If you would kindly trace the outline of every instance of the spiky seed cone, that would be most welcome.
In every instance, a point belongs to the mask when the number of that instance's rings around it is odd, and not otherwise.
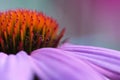
[[[56,21],[49,17],[44,15],[42,12],[40,12],[29,10],[22,9],[18,9],[16,10],[10,10],[5,12],[1,12],[0,15],[0,51],[3,52],[10,54],[14,54],[22,50],[23,50],[29,53],[34,50],[39,48],[48,47],[56,47],[58,44],[63,35],[64,35],[65,29],[63,29],[58,35],[58,23],[57,25]]]

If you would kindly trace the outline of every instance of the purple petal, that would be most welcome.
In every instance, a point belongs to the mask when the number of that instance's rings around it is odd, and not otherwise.
[[[64,46],[59,47],[59,48],[64,50],[67,51],[71,52],[77,55],[74,55],[80,59],[84,59],[90,62],[88,63],[93,67],[100,72],[113,80],[120,80],[120,51],[113,50],[104,48],[101,48],[89,46],[82,46],[67,44],[62,45]]]
[[[9,56],[4,53],[0,53],[0,68],[1,70],[4,66],[6,59],[6,58]]]
[[[32,78],[32,72],[30,62],[28,58],[28,55],[24,52],[22,51],[20,52],[16,55],[11,55],[7,56],[3,53],[0,53],[0,80],[31,80]]]
[[[33,57],[34,61],[38,67],[36,71],[36,73],[40,73],[38,74],[37,74],[41,79],[46,80],[105,80],[105,78],[101,75],[92,69],[85,61],[81,59],[77,59],[77,58],[73,56],[74,55],[70,53],[59,49],[49,48],[42,48],[44,49],[39,49],[35,51],[32,52],[31,56]]]

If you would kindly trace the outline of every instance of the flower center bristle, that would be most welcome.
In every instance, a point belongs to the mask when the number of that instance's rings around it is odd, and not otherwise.
[[[0,15],[0,51],[9,54],[15,54],[20,51],[23,50],[29,53],[34,50],[37,49],[45,47],[57,47],[58,44],[63,35],[64,35],[65,29],[63,29],[58,35],[58,23],[57,25],[56,21],[49,17],[44,15],[42,12],[32,11],[23,9],[19,9],[17,10],[10,10],[5,12],[1,12]]]

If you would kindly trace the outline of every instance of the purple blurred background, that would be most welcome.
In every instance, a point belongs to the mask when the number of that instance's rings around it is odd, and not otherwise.
[[[68,0],[70,1],[64,0],[54,0],[54,5],[56,9],[57,10],[61,13],[58,14],[62,14],[60,21],[63,26],[67,27],[67,36],[73,37],[72,38],[72,42],[77,44],[90,45],[106,47],[120,50],[120,15],[120,0]]]

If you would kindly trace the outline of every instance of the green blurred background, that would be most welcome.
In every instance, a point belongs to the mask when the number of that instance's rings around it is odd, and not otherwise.
[[[2,11],[12,9],[16,9],[20,8],[24,9],[31,9],[41,11],[45,13],[47,15],[52,17],[58,21],[60,28],[66,27],[67,31],[66,30],[65,38],[70,38],[70,42],[75,44],[88,45],[97,46],[115,49],[120,50],[120,34],[119,36],[120,30],[119,32],[120,26],[120,16],[119,18],[120,10],[120,1],[114,0],[1,0],[0,5],[0,10]]]

